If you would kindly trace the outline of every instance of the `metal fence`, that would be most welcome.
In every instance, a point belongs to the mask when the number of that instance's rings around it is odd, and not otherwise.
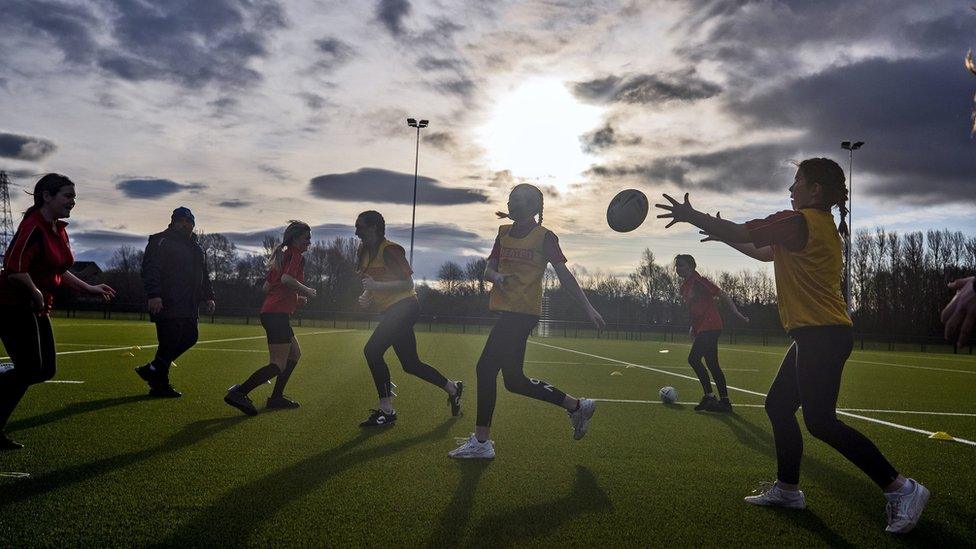
[[[631,322],[608,323],[606,331],[597,331],[590,322],[578,320],[542,319],[532,334],[539,337],[584,338],[600,339],[667,342],[679,344],[690,344],[689,327],[684,325],[635,323]],[[855,349],[866,350],[958,354],[973,354],[973,345],[960,349],[938,337],[912,335],[855,333]],[[299,309],[292,319],[293,325],[300,327],[329,327],[339,329],[372,329],[380,321],[380,314],[357,311],[338,311]],[[87,304],[54,310],[52,316],[64,318],[90,318],[149,321],[149,316],[144,304],[109,303],[105,304]],[[414,329],[424,332],[470,334],[487,334],[496,319],[492,316],[479,317],[423,314]],[[782,348],[788,346],[791,340],[784,330],[730,328],[723,331],[722,340],[734,344]],[[259,325],[260,310],[256,308],[235,308],[222,307],[213,315],[201,315],[201,322],[226,324]]]

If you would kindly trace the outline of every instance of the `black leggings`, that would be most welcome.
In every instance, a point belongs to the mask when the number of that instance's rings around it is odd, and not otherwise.
[[[179,318],[177,319],[160,319],[155,322],[159,345],[153,363],[154,369],[162,380],[167,380],[171,363],[196,344],[198,337],[198,327],[196,318]]]
[[[413,329],[420,315],[419,301],[415,298],[405,298],[389,307],[384,313],[383,317],[366,344],[364,353],[374,381],[379,398],[387,398],[391,396],[389,368],[384,360],[384,354],[392,346],[405,372],[418,377],[441,388],[445,386],[448,380],[439,371],[421,361],[418,355],[415,335]]]
[[[0,312],[0,338],[15,367],[0,374],[0,430],[5,426],[10,416],[26,392],[30,385],[43,382],[53,378],[56,372],[56,350],[50,319],[46,316],[38,316],[28,308],[12,307],[1,307]]]
[[[766,397],[765,408],[773,427],[777,457],[779,482],[798,484],[803,445],[801,433],[795,415],[798,407],[802,405],[804,422],[810,434],[832,446],[871,478],[879,487],[884,488],[897,478],[898,473],[870,440],[856,430],[848,426],[836,417],[836,404],[839,393],[843,367],[853,348],[853,332],[849,326],[822,326],[794,329],[789,333],[794,340]]]
[[[540,318],[536,316],[516,313],[503,312],[493,327],[477,365],[477,426],[490,427],[497,396],[497,374],[502,371],[505,388],[511,392],[562,406],[566,394],[545,381],[526,377],[523,370],[527,339]]]
[[[713,377],[720,397],[725,398],[728,394],[725,376],[720,367],[718,357],[718,341],[721,335],[721,330],[711,330],[698,333],[695,337],[688,358],[689,363],[699,379],[705,394],[711,393],[711,385],[709,371]],[[704,358],[704,365],[701,363]]]

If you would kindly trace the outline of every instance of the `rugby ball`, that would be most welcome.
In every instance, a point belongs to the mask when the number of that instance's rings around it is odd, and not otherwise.
[[[642,192],[635,189],[627,189],[617,194],[610,203],[607,210],[607,223],[615,232],[631,232],[640,226],[646,218],[649,206],[647,196]]]
[[[671,386],[666,386],[661,388],[659,392],[659,396],[662,402],[666,404],[672,404],[677,402],[678,396],[677,392],[675,388]]]

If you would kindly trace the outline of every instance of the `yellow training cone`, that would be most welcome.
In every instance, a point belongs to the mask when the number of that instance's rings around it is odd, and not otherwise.
[[[609,375],[613,376],[615,375],[618,376],[624,375],[620,372],[618,371],[614,371]]]
[[[132,349],[135,351],[141,351],[141,347],[137,346],[134,346]]]
[[[938,431],[940,432],[936,432],[929,436],[930,439],[947,441],[951,441],[955,440],[954,437],[943,431]]]
[[[135,355],[131,352],[127,352],[122,354],[119,356],[126,357],[134,357]]]

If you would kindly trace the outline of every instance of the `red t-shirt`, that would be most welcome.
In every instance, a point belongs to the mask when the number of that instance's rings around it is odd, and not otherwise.
[[[552,231],[548,231],[543,242],[543,248],[547,261],[552,264],[568,262],[559,244],[558,238]],[[518,238],[526,237],[538,224],[534,222],[523,225],[514,226],[508,235]],[[500,256],[500,243],[496,236],[493,247],[487,260],[498,259]]]
[[[681,289],[682,300],[688,305],[691,319],[693,336],[705,331],[720,330],[724,327],[715,298],[721,293],[721,289],[695,271],[683,281]]]
[[[56,221],[55,225],[45,219],[40,211],[35,210],[22,220],[4,258],[3,272],[0,276],[0,305],[30,305],[31,299],[26,287],[16,281],[9,280],[8,275],[18,273],[28,273],[36,286],[44,295],[47,308],[53,306],[53,295],[61,284],[62,276],[72,265],[74,260],[66,230],[67,222]]]
[[[752,243],[758,248],[774,245],[781,245],[792,251],[799,251],[805,248],[808,237],[808,230],[806,220],[801,212],[793,210],[785,210],[773,214],[763,219],[757,219],[746,222],[746,226]]]
[[[268,274],[266,279],[270,286],[261,309],[261,313],[282,313],[293,314],[297,308],[298,300],[298,292],[282,284],[281,277],[286,274],[294,278],[301,283],[305,283],[304,270],[304,258],[301,253],[289,249],[284,252],[281,269],[273,268]]]

